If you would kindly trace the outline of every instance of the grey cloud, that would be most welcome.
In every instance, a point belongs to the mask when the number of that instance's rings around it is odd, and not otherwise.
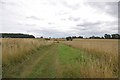
[[[30,32],[35,33],[35,36],[43,36],[50,37],[48,36],[55,37],[61,37],[70,36],[75,34],[87,36],[96,35],[103,35],[105,33],[116,32],[117,28],[117,22],[99,22],[93,23],[84,21],[84,23],[82,24],[78,23],[81,21],[83,22],[79,16],[73,17],[75,15],[68,15],[72,13],[70,13],[68,9],[73,9],[71,10],[70,11],[73,11],[80,8],[79,4],[80,3],[71,5],[66,2],[61,1],[62,3],[62,8],[64,5],[65,11],[64,9],[55,13],[55,14],[58,13],[58,16],[60,20],[64,22],[64,21],[69,22],[69,21],[73,21],[78,24],[73,27],[70,27],[70,29],[72,28],[73,30],[74,31],[67,32],[63,32],[59,30],[56,30],[57,24],[54,24],[57,22],[50,22],[48,21],[46,22],[48,26],[45,28],[42,27],[40,30],[40,27],[36,24],[28,23],[26,23],[26,19],[29,20],[29,19],[34,22],[34,20],[43,20],[45,19],[37,16],[38,15],[25,16],[24,14],[24,10],[28,9],[23,0],[23,3],[18,3],[22,1],[20,0],[0,0],[0,4],[4,5],[6,6],[2,6],[8,9],[6,9],[6,13],[4,9],[2,16],[1,14],[0,16],[4,17],[3,18],[2,22],[3,20],[4,25],[2,25],[3,27],[3,31],[10,32],[23,32],[27,31],[28,33]],[[95,8],[99,10],[107,13],[115,17],[117,17],[117,3],[105,3],[91,2],[93,3],[84,4],[92,7],[90,8]],[[49,0],[46,0],[46,2],[52,4],[49,6],[53,5],[57,5],[57,3],[53,1]],[[13,5],[17,5],[19,4],[23,5],[19,7],[19,8]],[[15,24],[19,21],[21,21],[21,23]],[[48,28],[52,26],[56,26],[52,28]],[[105,8],[106,6],[110,8],[107,9]],[[9,13],[9,16],[7,17],[7,13]],[[57,17],[55,16],[54,16],[55,20]],[[103,24],[105,24],[104,26],[100,26]],[[61,26],[63,25],[65,24],[61,24]],[[120,13],[120,8],[119,11]],[[32,27],[35,26],[37,27]],[[42,0],[38,0],[40,1]],[[6,14],[4,14],[5,12]],[[62,16],[63,14],[64,16]],[[65,16],[65,18],[63,17]],[[22,10],[19,10],[20,9]],[[16,14],[13,14],[14,13]],[[23,17],[25,18],[22,18]]]
[[[29,19],[40,20],[41,20],[41,19],[35,16],[28,16],[25,18]]]
[[[114,16],[118,17],[118,3],[114,2],[115,3],[108,3],[108,6],[111,8],[107,10],[107,12]]]
[[[60,20],[64,21],[68,20],[71,21],[75,21],[76,22],[81,20],[81,18],[79,17],[75,18],[75,17],[70,16],[67,18],[63,18]]]
[[[96,23],[86,22],[86,21],[82,24],[78,24],[75,26],[80,27],[96,27],[100,25],[105,24],[107,26],[113,26],[118,24],[118,22],[116,21],[111,22],[107,21],[103,22],[94,22]]]
[[[85,24],[78,24],[75,26],[86,26],[84,27],[91,26],[95,26],[101,24],[101,22],[92,23],[88,22],[83,23]]]
[[[25,26],[33,26],[33,27],[37,25],[35,24],[25,24]]]
[[[8,5],[13,6],[18,6],[22,4],[19,0],[16,2],[17,1],[7,0],[0,0],[0,4],[7,6],[10,6]]]
[[[15,3],[14,2],[10,2],[1,0],[0,3],[0,4],[7,5],[15,5]]]
[[[102,22],[105,23],[107,25],[111,26],[118,25],[118,21],[116,20],[117,21],[109,22]]]
[[[105,29],[109,29],[111,32],[111,30],[114,31],[118,31],[118,23],[119,22],[115,21],[110,23],[109,22],[105,22],[107,23],[104,25],[109,27]]]
[[[68,19],[63,18],[59,20],[63,21],[66,21]]]
[[[2,1],[0,1],[0,4],[6,4],[6,2]]]
[[[48,1],[51,5],[56,6],[57,4],[53,1],[52,0],[48,0]]]
[[[73,21],[79,21],[81,19],[78,17],[79,18],[69,17],[68,20]]]
[[[96,35],[98,36],[99,34],[101,36],[105,34],[106,33],[116,33],[118,30],[117,23],[116,25],[117,21],[113,21],[115,22],[95,22],[97,23],[84,22],[83,24],[79,24],[75,26],[77,27],[72,28],[77,31],[78,34],[81,34],[87,37],[87,36]],[[105,25],[102,25],[103,24]],[[103,29],[103,27],[104,27],[104,28]]]
[[[120,2],[118,2],[118,20],[120,24]]]
[[[37,30],[39,29],[35,30],[30,30],[26,32],[34,32],[36,35],[37,37],[37,35],[45,37],[57,37],[55,38],[59,37],[63,37],[72,35],[66,32],[62,32],[55,29],[45,29]]]
[[[109,31],[110,29],[116,31],[114,30],[118,30],[118,27],[114,27],[114,26],[110,28],[109,27]]]
[[[75,10],[79,8],[79,3],[74,5],[70,5],[65,1],[61,1],[63,6],[64,6],[70,9]]]
[[[116,2],[89,2],[88,5],[90,5],[90,6],[98,9],[108,13],[108,14],[112,14],[110,15],[117,17],[118,15],[118,3]],[[108,8],[109,9],[106,8],[107,6]]]
[[[62,10],[58,13],[55,14],[58,15],[65,15],[69,14],[69,13],[63,10]]]
[[[56,23],[50,22],[47,23],[50,25],[52,25]]]
[[[24,24],[20,23],[17,23],[17,25],[21,25],[20,26]]]
[[[96,36],[102,36],[106,33],[109,33],[109,30],[103,31],[105,30],[101,30],[97,28],[92,28],[88,27],[90,28],[84,30],[78,29],[77,28],[77,32],[79,35],[83,35],[85,37],[89,37],[93,35]]]
[[[118,32],[120,35],[120,0],[118,3]]]

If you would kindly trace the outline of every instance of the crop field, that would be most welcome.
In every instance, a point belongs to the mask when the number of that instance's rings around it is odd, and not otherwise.
[[[65,44],[72,47],[77,48],[87,53],[88,56],[92,56],[89,59],[89,61],[85,63],[87,64],[86,67],[84,67],[84,65],[80,65],[83,66],[83,67],[84,73],[82,74],[86,75],[86,73],[88,74],[87,77],[89,74],[89,77],[93,77],[93,75],[99,77],[97,76],[102,77],[103,77],[104,74],[104,77],[110,77],[116,74],[117,77],[118,71],[118,40],[102,39],[78,39],[77,41],[77,39],[73,41],[68,41],[62,42]],[[87,67],[88,66],[88,67],[89,68],[85,68]],[[92,66],[89,66],[88,65],[90,65]]]
[[[36,39],[28,39],[12,38],[14,39],[9,38],[6,38],[2,39],[2,60],[3,78],[114,78],[118,77],[118,40],[116,39],[75,39],[72,41],[57,40],[57,41],[52,40]]]

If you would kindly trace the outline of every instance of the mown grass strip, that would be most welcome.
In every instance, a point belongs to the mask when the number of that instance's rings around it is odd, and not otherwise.
[[[45,52],[46,55],[43,59],[42,57],[42,61],[41,59],[36,66],[34,68],[32,72],[28,77],[33,78],[55,78],[56,74],[56,67],[55,69],[56,65],[55,66],[56,62],[55,64],[56,58],[56,53],[57,45],[55,45],[50,48]]]
[[[84,54],[85,53],[79,50],[80,49],[73,48],[69,46],[62,44],[61,43],[58,47],[59,51],[59,60],[61,64],[62,69],[61,67],[62,71],[62,77],[65,78],[72,78],[70,77],[74,78],[78,78],[82,76],[80,72],[80,64],[81,64],[86,60],[87,60],[88,57]]]

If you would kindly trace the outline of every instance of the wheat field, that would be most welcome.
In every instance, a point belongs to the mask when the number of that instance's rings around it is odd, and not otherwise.
[[[26,74],[24,75],[29,75],[28,72],[27,67],[30,70],[32,74],[30,76],[36,77],[34,76],[41,77],[39,76],[43,77],[44,76],[42,75],[51,77],[51,75],[55,75],[56,77],[55,72],[60,71],[60,73],[56,73],[59,76],[64,77],[62,78],[69,77],[73,77],[92,78],[114,78],[118,77],[118,48],[118,40],[116,39],[73,39],[73,41],[57,40],[58,41],[51,40],[37,39],[33,39],[11,38],[3,38],[1,42],[2,44],[2,64],[4,71],[4,76],[7,77],[9,76],[16,77],[16,74],[19,78],[23,73],[18,69],[22,67],[23,67],[23,72],[25,70],[26,70],[24,74]],[[44,73],[37,71],[42,69],[44,69],[48,72]],[[33,65],[38,66],[37,68],[35,67],[33,67]],[[30,67],[28,67],[29,66],[25,64],[28,63]],[[32,72],[31,67],[32,65],[33,70]],[[53,72],[54,74],[52,74],[51,70],[53,70]],[[25,68],[24,70],[24,66],[26,66],[27,68]],[[16,65],[19,63],[21,65]],[[18,71],[20,72],[16,73],[16,71]],[[46,46],[47,47],[42,47],[42,46]],[[18,75],[18,73],[21,74],[21,75]],[[34,53],[34,57],[33,55]],[[40,65],[39,63],[40,61]],[[9,71],[8,69],[9,67]],[[34,70],[35,68],[35,72]]]
[[[90,62],[83,62],[85,63],[81,65],[81,73],[86,76],[88,77],[92,77],[92,78],[96,76],[97,77],[114,77],[112,76],[116,77],[114,76],[118,77],[118,48],[119,50],[118,45],[118,40],[110,39],[75,39],[72,41],[67,41],[61,42],[72,47],[74,47],[82,50],[88,53],[87,55],[91,56],[92,57],[88,57],[89,61]],[[83,65],[86,63],[88,65]]]
[[[9,65],[10,62],[10,64],[13,63],[20,61],[26,57],[27,55],[32,53],[32,51],[33,51],[39,47],[42,46],[51,44],[53,42],[48,41],[50,42],[40,39],[29,39],[15,38],[5,38],[7,39],[2,39],[2,59],[3,65]]]

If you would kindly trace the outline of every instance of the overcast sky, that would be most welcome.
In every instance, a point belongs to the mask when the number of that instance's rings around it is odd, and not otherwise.
[[[0,9],[0,20],[1,18],[0,27],[0,32],[4,32],[4,33],[8,32],[33,34],[34,35],[37,37],[41,36],[46,37],[60,37],[73,36],[77,36],[81,35],[85,37],[91,36],[94,35],[98,36],[102,36],[106,33],[118,33],[118,3],[116,2],[84,2],[81,0],[0,0]]]

